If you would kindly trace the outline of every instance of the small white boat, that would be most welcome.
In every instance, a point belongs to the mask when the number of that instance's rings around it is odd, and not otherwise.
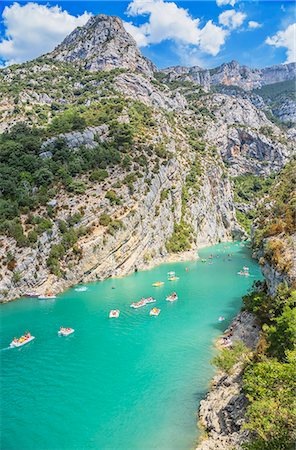
[[[120,310],[111,310],[109,314],[109,318],[118,318],[120,314]]]
[[[170,302],[174,302],[174,301],[178,300],[178,297],[176,293],[175,293],[171,294],[172,295],[166,297],[166,300]]]
[[[86,286],[83,286],[75,288],[75,291],[79,292],[83,292],[87,291],[88,288]]]
[[[61,327],[59,331],[58,330],[58,335],[61,336],[68,336],[73,333],[74,333],[75,330],[72,328],[67,328]]]
[[[175,272],[173,271],[171,271],[166,274],[170,277],[175,276]]]
[[[222,316],[221,315],[218,319],[219,322],[221,322],[225,320],[226,319]]]
[[[149,314],[151,315],[149,316],[158,316],[161,310],[155,307],[155,308],[152,309]]]
[[[22,346],[30,342],[36,338],[33,336],[28,337],[30,338],[24,338],[22,337],[16,340],[17,341],[13,340],[10,344],[10,347],[13,348],[17,348]]]
[[[42,300],[51,299],[55,299],[56,297],[56,295],[50,294],[43,294],[45,295],[40,295],[39,294],[38,299]]]

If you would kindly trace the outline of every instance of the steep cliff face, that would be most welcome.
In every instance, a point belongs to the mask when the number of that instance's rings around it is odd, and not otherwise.
[[[63,188],[50,202],[54,210],[53,226],[50,231],[43,232],[35,246],[27,248],[19,248],[14,239],[4,238],[5,246],[0,247],[0,259],[4,260],[7,253],[11,254],[16,262],[12,272],[9,264],[2,266],[1,295],[4,301],[17,297],[32,289],[42,292],[49,290],[58,292],[80,281],[89,281],[126,274],[145,267],[154,260],[161,261],[168,256],[167,244],[174,231],[174,226],[182,221],[191,228],[190,236],[192,252],[201,246],[244,237],[244,232],[237,223],[234,209],[230,183],[223,172],[221,159],[205,158],[201,164],[203,173],[198,177],[199,190],[188,188],[187,199],[183,198],[187,175],[191,172],[195,155],[182,133],[172,129],[164,117],[160,115],[157,139],[162,140],[165,136],[168,141],[167,149],[171,154],[169,161],[161,163],[155,174],[153,170],[153,161],[149,159],[147,171],[133,185],[132,191],[122,183],[128,173],[120,168],[111,170],[107,179],[102,183],[91,183],[85,194],[70,196]],[[53,248],[64,240],[60,230],[60,223],[65,222],[83,209],[83,215],[73,229],[85,228],[89,231],[78,239],[75,252],[70,249],[60,262],[63,277],[50,274],[47,262]],[[84,131],[61,135],[53,139],[65,139],[68,147],[75,151],[82,143],[91,148],[99,140],[108,140],[108,130],[103,127]],[[119,228],[110,229],[99,220],[104,212]],[[106,195],[112,189],[120,200],[120,205],[111,204]],[[44,157],[51,158],[49,149],[55,140],[49,139],[42,147]],[[21,282],[15,282],[11,276],[17,271],[21,277]],[[25,228],[26,215],[22,219]],[[42,214],[37,209],[36,214]]]
[[[235,60],[212,69],[204,69],[198,66],[188,67],[174,66],[160,71],[166,76],[169,81],[178,80],[184,80],[191,81],[202,86],[208,90],[213,85],[237,86],[247,91],[262,87],[263,86],[294,79],[296,75],[296,64],[292,63],[273,66],[261,69],[252,69],[246,66],[240,64]]]
[[[89,19],[85,26],[76,29],[51,53],[48,56],[60,61],[78,63],[88,70],[92,71],[105,70],[109,70],[117,68],[124,68],[133,71],[139,71],[151,76],[156,69],[154,65],[140,53],[133,38],[125,31],[121,19],[104,15],[98,15]]]
[[[295,91],[296,75],[296,67],[295,63],[284,64],[260,69],[252,69],[246,66],[241,66],[236,60],[213,69],[203,69],[197,66],[193,67],[180,67],[182,66],[171,67],[160,71],[165,81],[169,83],[184,82],[191,82],[200,86],[207,91],[214,90],[229,95],[237,96],[250,101],[258,108],[262,109],[268,114],[285,123],[295,123],[296,101]]]

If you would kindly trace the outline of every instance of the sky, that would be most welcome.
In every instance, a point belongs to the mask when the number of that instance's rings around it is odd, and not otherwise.
[[[76,26],[83,26],[92,15],[101,14],[115,15],[121,17],[125,28],[135,39],[140,50],[160,68],[176,65],[192,66],[196,65],[207,68],[215,67],[225,62],[235,60],[250,67],[258,68],[295,61],[296,57],[296,9],[294,1],[230,0],[187,1],[151,0],[67,1],[0,1],[0,67],[31,60],[54,49]]]

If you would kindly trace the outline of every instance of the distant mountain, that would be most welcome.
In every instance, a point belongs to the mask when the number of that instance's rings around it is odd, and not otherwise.
[[[252,69],[244,65],[240,65],[237,61],[232,61],[212,69],[204,69],[198,66],[190,67],[185,67],[179,66],[171,67],[161,70],[168,81],[180,80],[185,81],[190,81],[200,85],[207,89],[214,85],[237,86],[248,91],[267,85],[294,79],[296,76],[296,64],[294,63],[273,66],[261,69]]]
[[[93,16],[83,27],[79,27],[66,37],[64,41],[58,46],[48,56],[62,62],[79,63],[83,68],[91,71],[110,70],[117,68],[121,68],[144,73],[152,75],[156,68],[152,62],[144,57],[140,52],[133,37],[125,30],[121,19],[113,16],[108,16],[102,15]]]

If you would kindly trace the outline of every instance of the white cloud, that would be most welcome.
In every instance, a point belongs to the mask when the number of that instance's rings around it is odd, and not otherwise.
[[[265,42],[269,45],[274,46],[278,48],[281,47],[286,48],[287,58],[286,63],[295,62],[296,60],[296,23],[290,25],[284,30],[278,32],[273,36],[267,38]]]
[[[233,7],[235,4],[237,0],[216,0],[217,5],[220,6],[224,6],[229,4],[230,5]]]
[[[212,21],[208,21],[204,28],[201,30],[200,37],[200,46],[201,50],[214,56],[218,54],[222,45],[224,44],[226,36],[228,35],[228,31],[224,30],[218,26],[214,25]]]
[[[50,7],[34,3],[28,3],[22,6],[18,3],[15,3],[10,6],[6,6],[3,11],[2,16],[5,29],[5,36],[0,42],[0,58],[4,60],[6,65],[27,61],[39,56],[52,50],[57,45],[72,31],[78,26],[83,26],[92,15],[86,12],[78,17],[73,16],[66,11],[63,11],[61,7],[56,6]]]
[[[244,21],[246,17],[246,14],[239,12],[234,11],[236,10],[227,10],[219,15],[219,23],[232,30],[237,28],[241,26]]]
[[[129,22],[125,22],[125,28],[133,36],[140,47],[149,45],[159,43],[165,40],[172,40],[179,44],[196,46],[202,51],[210,54],[214,56],[219,52],[228,34],[228,31],[216,25],[214,25],[212,21],[208,21],[204,27],[200,28],[200,20],[192,18],[187,10],[181,7],[178,7],[176,3],[162,0],[133,0],[128,7],[127,14],[132,17],[140,15],[149,16],[148,21],[140,26],[136,26]]]
[[[261,26],[263,25],[255,21],[249,21],[248,23],[248,27],[251,29],[255,29],[263,27]]]

